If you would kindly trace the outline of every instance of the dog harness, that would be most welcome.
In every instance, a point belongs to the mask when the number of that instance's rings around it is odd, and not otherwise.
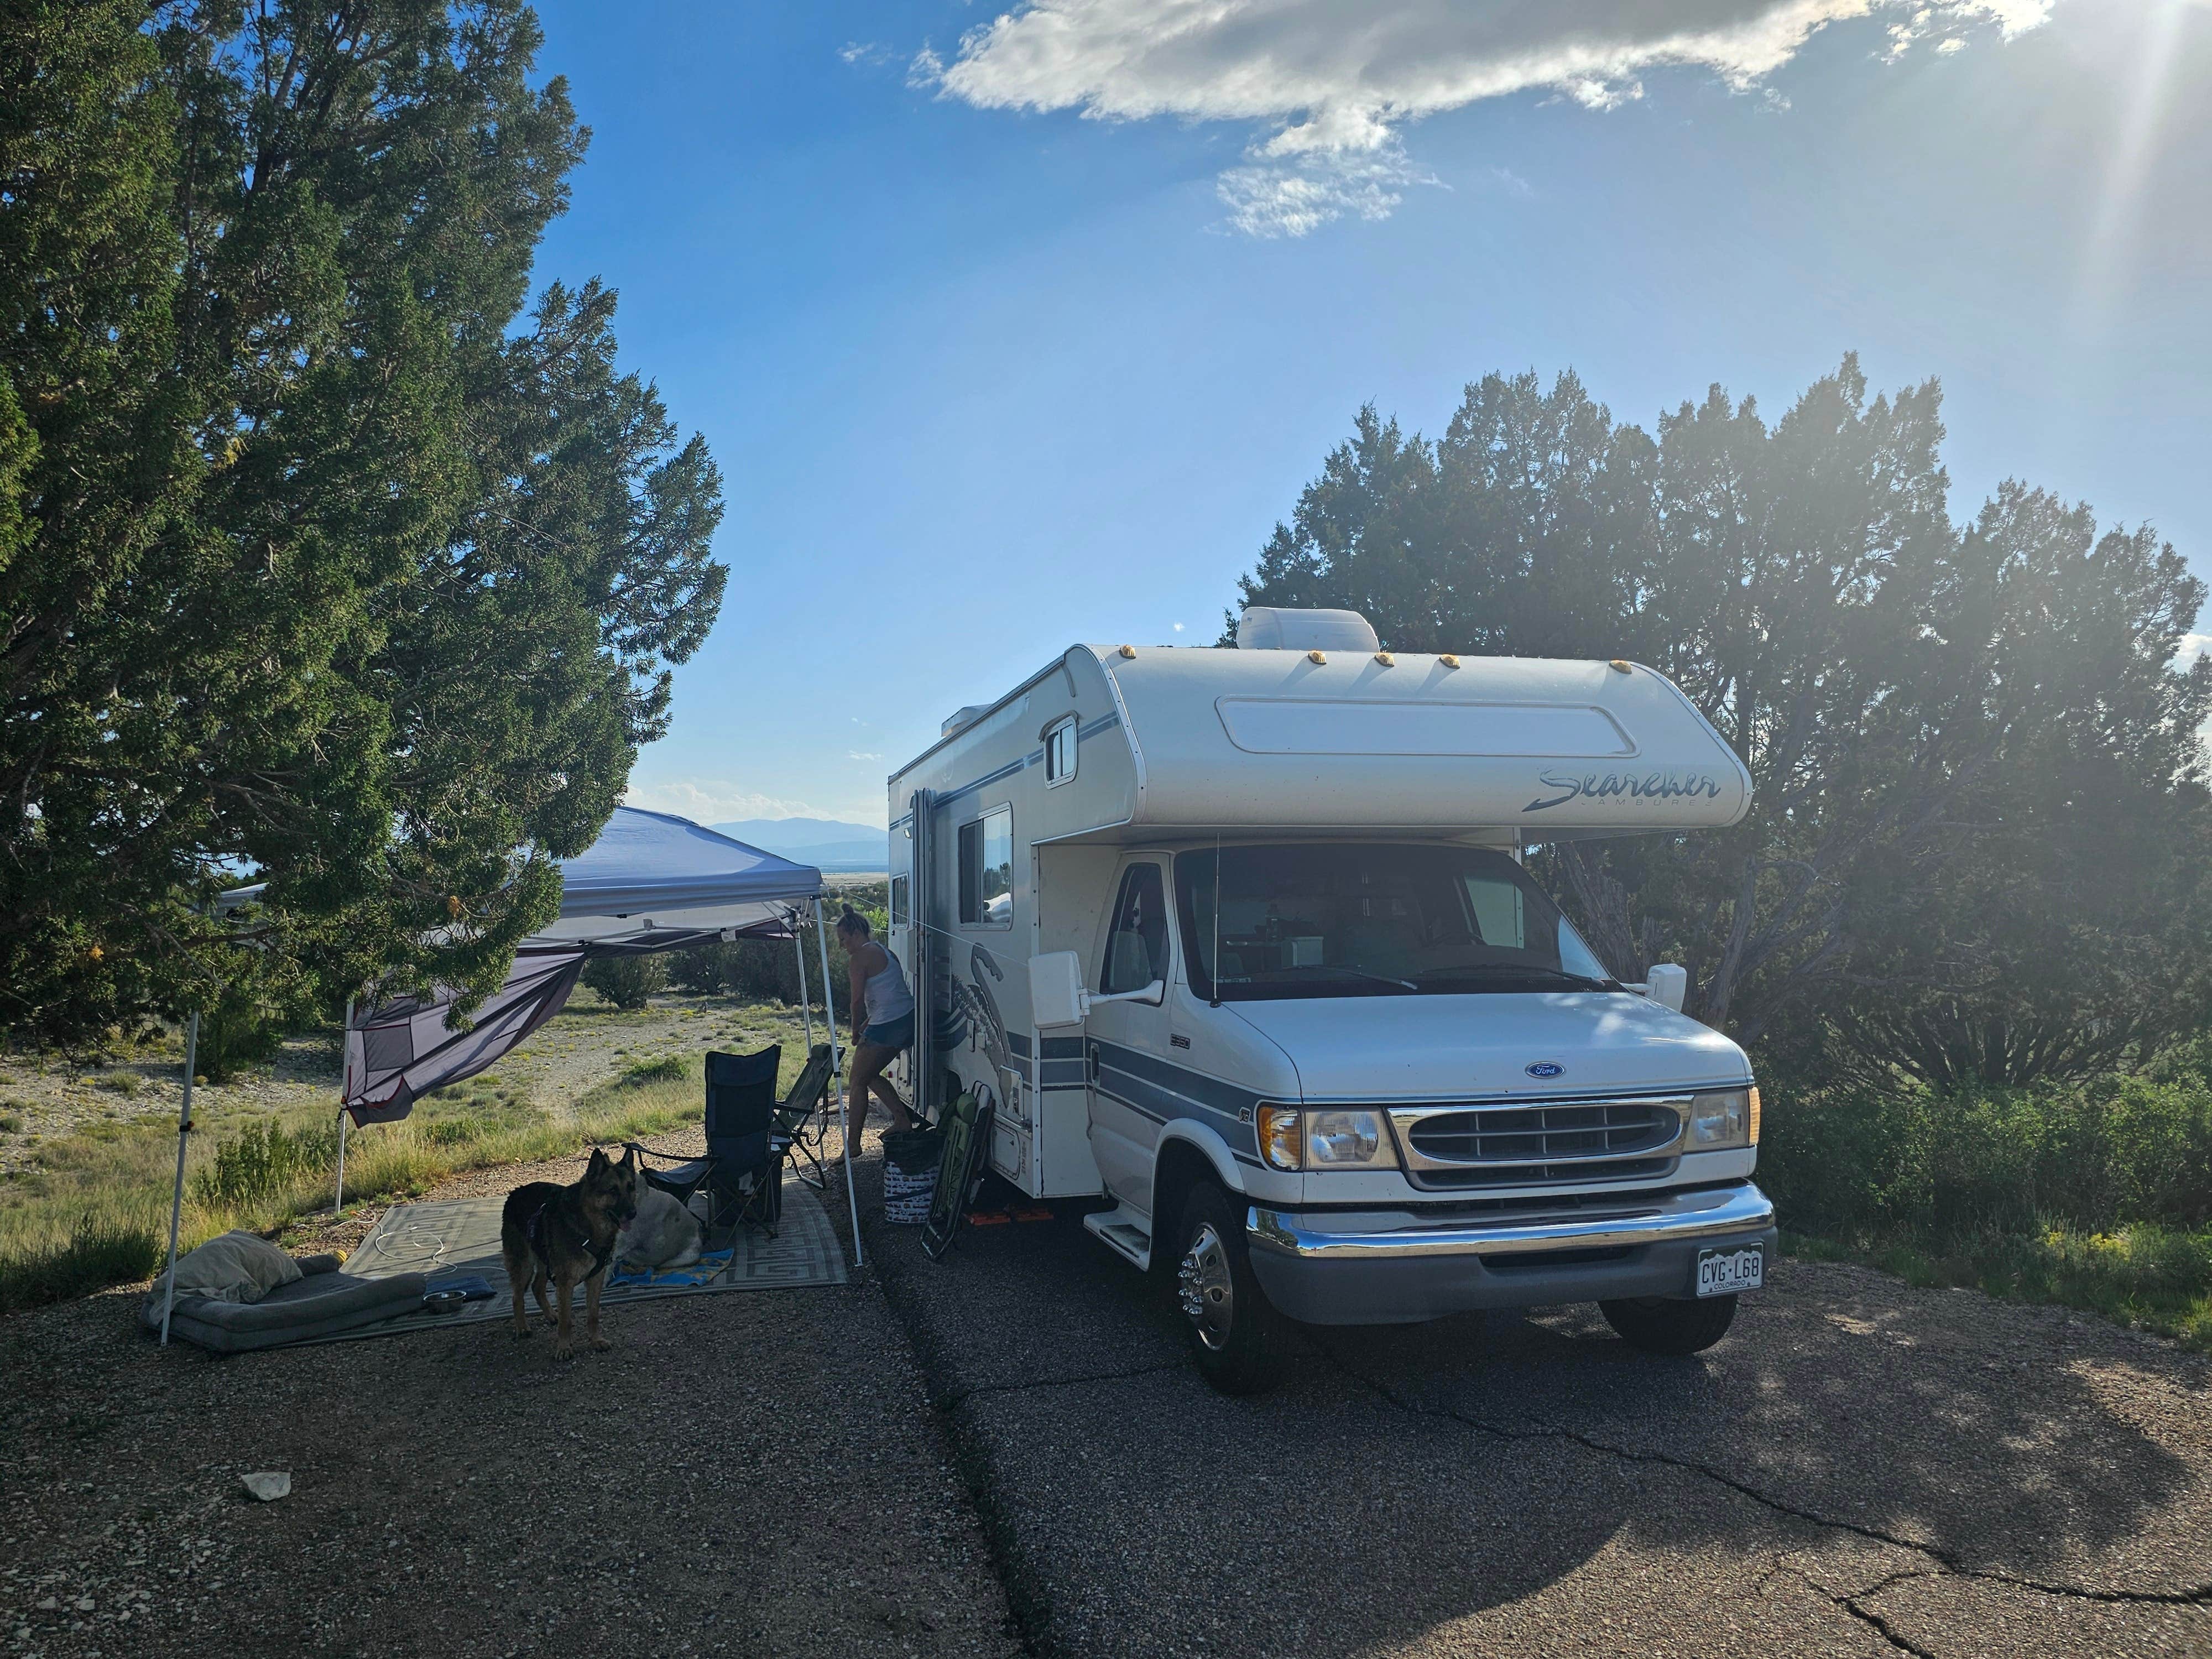
[[[550,1279],[554,1275],[554,1266],[547,1234],[553,1203],[550,1199],[533,1212],[525,1227],[526,1239]],[[614,1244],[612,1240],[603,1250],[586,1231],[572,1240],[592,1257],[594,1266],[587,1279],[603,1274],[613,1255]]]

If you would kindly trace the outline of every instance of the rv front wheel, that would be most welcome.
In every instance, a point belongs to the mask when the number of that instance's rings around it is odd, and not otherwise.
[[[1717,1343],[1729,1330],[1736,1309],[1737,1297],[1729,1295],[1696,1300],[1650,1297],[1602,1301],[1599,1305],[1606,1319],[1629,1344],[1646,1352],[1677,1357],[1701,1352]]]
[[[1212,1385],[1226,1395],[1247,1395],[1263,1391],[1279,1380],[1283,1334],[1281,1316],[1267,1301],[1251,1269],[1241,1215],[1218,1185],[1206,1181],[1193,1187],[1185,1196],[1175,1227],[1177,1297],[1197,1368]]]

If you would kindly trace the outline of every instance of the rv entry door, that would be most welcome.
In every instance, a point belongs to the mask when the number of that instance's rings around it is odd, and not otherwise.
[[[1161,1006],[1133,1001],[1095,1005],[1088,1016],[1085,1036],[1091,1150],[1103,1182],[1117,1200],[1139,1212],[1150,1212],[1153,1164],[1164,1115],[1158,1082],[1168,1065],[1169,1014],[1164,1000]],[[1170,977],[1170,932],[1167,919],[1165,871],[1163,861],[1148,856],[1125,864],[1105,928],[1095,987],[1100,994],[1132,992]]]

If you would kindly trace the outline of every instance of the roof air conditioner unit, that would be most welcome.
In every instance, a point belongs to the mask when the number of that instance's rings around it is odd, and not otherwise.
[[[1242,611],[1237,639],[1237,647],[1247,649],[1314,650],[1372,653],[1379,648],[1379,640],[1371,624],[1358,611],[1335,609],[1297,609],[1248,606]]]
[[[969,705],[962,708],[943,720],[940,734],[940,738],[948,738],[972,725],[989,710],[993,705]]]

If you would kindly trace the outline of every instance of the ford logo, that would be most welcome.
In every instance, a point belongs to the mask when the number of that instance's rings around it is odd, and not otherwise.
[[[1526,1073],[1533,1078],[1542,1079],[1554,1079],[1562,1075],[1565,1068],[1560,1064],[1548,1061],[1531,1063],[1525,1067]]]

